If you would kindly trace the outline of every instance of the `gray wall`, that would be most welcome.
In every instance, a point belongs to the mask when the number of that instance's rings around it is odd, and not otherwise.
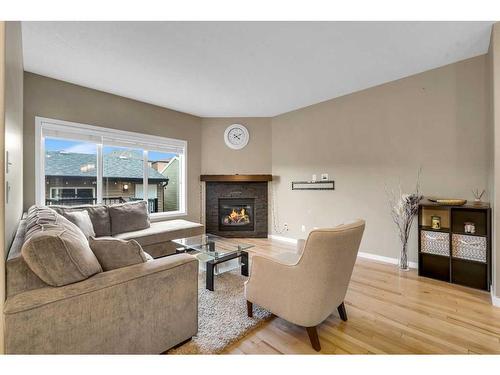
[[[10,243],[15,232],[17,224],[22,214],[23,162],[22,154],[23,146],[23,125],[22,118],[23,96],[23,70],[21,28],[19,22],[6,22],[0,21],[0,165],[5,168],[5,151],[9,151],[10,159],[14,164],[8,174],[0,173],[0,196],[5,197],[4,185],[7,180],[12,187],[8,204],[3,197],[0,207],[0,312],[0,354],[4,352],[3,315],[3,309],[5,297],[5,261]]]
[[[488,188],[488,178],[492,151],[488,139],[491,134],[488,119],[489,101],[487,59],[484,55],[467,60],[278,116],[272,119],[272,174],[280,177],[276,187],[276,201],[281,223],[288,223],[290,230],[285,236],[297,238],[304,237],[313,227],[332,226],[351,218],[362,217],[368,222],[360,251],[396,258],[399,254],[400,244],[389,214],[384,185],[395,186],[399,178],[407,191],[413,189],[419,167],[423,167],[422,188],[424,194],[449,197],[472,198],[471,188]],[[336,191],[291,191],[290,186],[292,180],[309,180],[313,173],[318,174],[326,172],[336,181]],[[416,261],[416,238],[411,240],[410,260]],[[306,227],[306,234],[301,231],[301,225]],[[488,190],[486,200],[493,195]]]
[[[188,142],[188,219],[198,221],[200,217],[200,189],[199,176],[201,172],[201,128],[201,119],[197,117],[160,107],[49,78],[31,73],[25,72],[24,77],[24,136],[25,142],[24,157],[25,161],[24,178],[24,208],[26,209],[35,202],[35,172],[34,168],[35,116],[39,116],[105,127],[185,140]]]
[[[493,182],[494,190],[492,202],[493,204],[493,233],[494,237],[493,242],[493,292],[496,297],[500,299],[500,237],[499,233],[500,227],[500,213],[498,209],[500,206],[500,173],[497,173],[497,169],[500,164],[500,106],[498,101],[500,96],[500,24],[497,23],[493,25],[488,56],[489,60],[489,72],[491,81],[490,92],[490,123],[493,129],[493,168],[491,168],[491,178]]]
[[[271,118],[204,118],[202,121],[202,174],[266,174],[271,173]],[[234,150],[227,147],[224,141],[224,133],[226,128],[230,125],[236,123],[242,124],[249,130],[250,136],[248,145],[243,150]]]
[[[4,166],[5,144],[5,78],[5,22],[0,20],[0,165]],[[4,320],[3,311],[5,299],[5,267],[6,249],[4,241],[5,235],[5,228],[4,224],[5,216],[5,205],[1,203],[0,208],[0,354],[4,354]],[[0,173],[0,193],[3,198],[4,195],[5,177],[5,173]]]
[[[15,235],[17,229],[17,225],[22,215],[23,209],[23,66],[22,45],[21,22],[6,22],[6,64],[5,77],[6,81],[5,110],[5,140],[6,150],[9,154],[9,160],[12,164],[5,178],[10,187],[9,198],[5,206],[5,243],[8,248]]]

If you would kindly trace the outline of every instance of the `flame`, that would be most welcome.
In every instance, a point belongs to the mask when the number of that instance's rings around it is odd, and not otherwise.
[[[247,214],[245,209],[243,208],[239,211],[238,211],[233,208],[231,213],[225,218],[224,222],[229,224],[234,223],[234,224],[239,223],[248,223],[250,220],[248,214]]]

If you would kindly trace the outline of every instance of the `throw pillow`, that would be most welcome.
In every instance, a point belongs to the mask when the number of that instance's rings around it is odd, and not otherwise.
[[[47,284],[53,286],[62,286],[84,280],[93,275],[102,271],[100,264],[91,249],[85,236],[79,228],[61,215],[56,214],[55,222],[47,225],[39,224],[38,228],[32,228],[31,233],[23,245],[21,252],[22,256],[30,269],[42,280]]]
[[[90,217],[87,211],[76,211],[72,212],[66,212],[65,217],[79,228],[83,233],[87,239],[92,236],[92,238],[96,236]]]
[[[145,229],[150,227],[150,221],[148,211],[148,205],[146,201],[138,201],[134,202],[130,202],[108,206],[109,213],[111,221],[111,231],[113,235],[121,233]]]
[[[139,243],[134,240],[122,240],[111,237],[102,237],[98,238],[90,237],[89,242],[90,246],[105,272],[106,271],[146,262],[150,258],[149,254],[145,253]]]
[[[83,205],[79,206],[49,206],[58,213],[64,216],[70,212],[83,211],[87,211],[93,226],[96,236],[111,236],[111,226],[109,214],[107,206],[103,205]]]

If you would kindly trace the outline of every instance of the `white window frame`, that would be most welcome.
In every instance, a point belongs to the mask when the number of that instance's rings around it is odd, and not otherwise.
[[[75,134],[81,137],[82,142],[96,142],[97,172],[97,202],[102,204],[103,170],[103,146],[112,146],[121,143],[120,147],[139,147],[144,150],[144,176],[143,180],[144,192],[143,199],[147,201],[148,169],[148,151],[163,152],[170,152],[174,149],[179,151],[180,171],[179,181],[180,189],[179,210],[175,211],[154,213],[150,214],[153,220],[158,219],[187,216],[187,155],[188,149],[187,141],[157,136],[147,135],[141,133],[118,130],[91,125],[36,116],[35,121],[35,192],[37,205],[45,205],[45,144],[46,132],[56,132],[61,134],[61,139],[75,140]],[[92,137],[92,141],[85,140],[85,137]],[[113,140],[112,143],[106,140]]]

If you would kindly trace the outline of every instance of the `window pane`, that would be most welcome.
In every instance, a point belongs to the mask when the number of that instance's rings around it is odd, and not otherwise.
[[[148,151],[148,158],[149,169],[148,176],[148,199],[150,212],[168,212],[180,210],[180,160],[177,154],[152,151]]]
[[[130,148],[109,146],[103,146],[103,204],[109,204],[120,203],[137,200],[142,200],[144,196],[142,187],[144,175],[143,158],[143,150]]]
[[[47,138],[45,140],[45,198],[47,206],[55,204],[66,205],[96,204],[96,181],[97,149],[95,143]]]
[[[77,197],[82,198],[88,198],[93,197],[93,191],[92,189],[84,188],[77,188],[76,193]]]

